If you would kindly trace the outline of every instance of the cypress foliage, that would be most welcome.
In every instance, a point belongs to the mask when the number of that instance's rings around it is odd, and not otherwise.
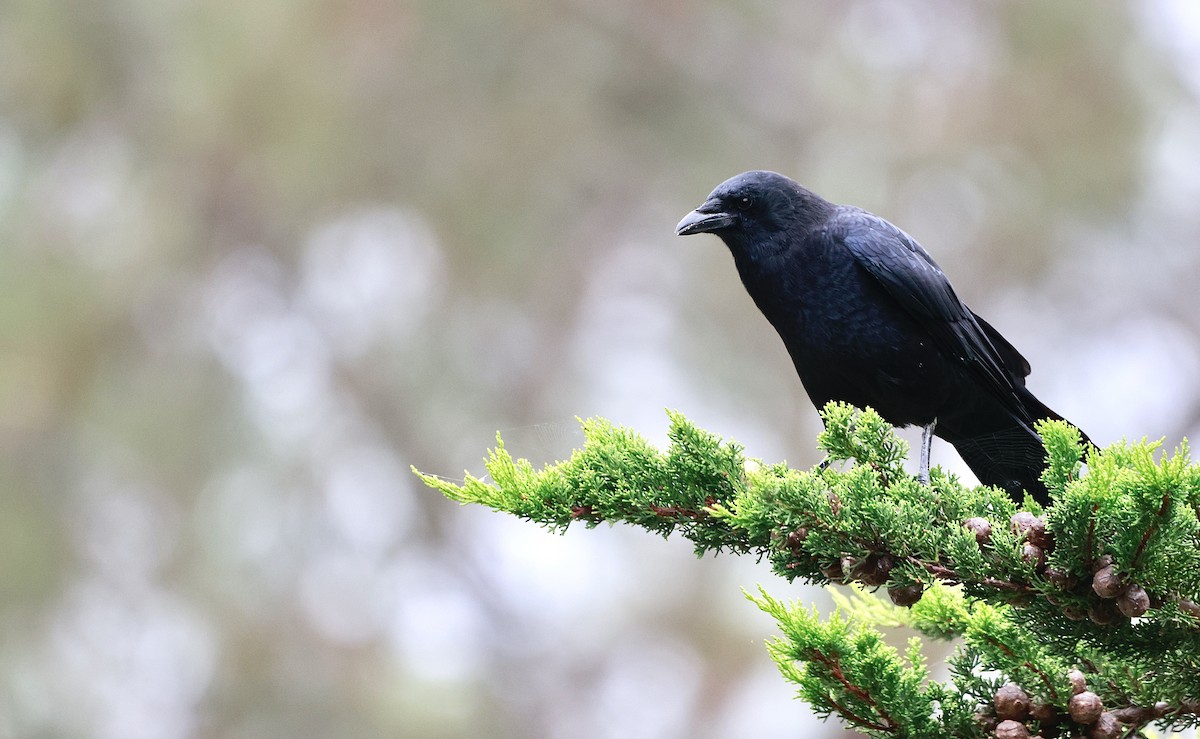
[[[765,557],[783,578],[853,586],[830,618],[759,592],[750,599],[777,620],[783,635],[767,645],[772,657],[809,705],[874,737],[1134,736],[1153,723],[1167,731],[1200,726],[1200,467],[1191,464],[1186,443],[1169,456],[1149,441],[1083,449],[1078,431],[1063,422],[1045,421],[1038,427],[1047,448],[1046,482],[1055,504],[1044,512],[1029,499],[1021,509],[1001,490],[967,487],[935,467],[926,486],[903,470],[908,446],[877,413],[831,402],[822,412],[826,428],[817,441],[828,459],[809,471],[746,458],[741,447],[698,429],[678,413],[670,413],[669,447],[662,452],[631,431],[597,418],[583,422],[586,442],[569,460],[539,469],[508,454],[500,437],[487,462],[489,482],[468,475],[461,485],[417,472],[423,481],[455,501],[486,505],[561,532],[574,523],[624,522],[667,536],[675,531],[693,542],[697,555],[722,550]],[[906,623],[927,638],[959,640],[947,682],[932,681],[914,641],[903,656],[884,642],[881,628]],[[884,588],[891,603],[863,590]]]

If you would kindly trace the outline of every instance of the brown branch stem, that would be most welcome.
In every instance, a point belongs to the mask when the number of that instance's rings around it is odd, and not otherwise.
[[[1131,562],[1129,566],[1131,570],[1135,570],[1139,565],[1141,557],[1148,542],[1151,537],[1158,528],[1158,524],[1152,524],[1147,527],[1140,540]],[[1159,509],[1156,516],[1159,521],[1163,518],[1170,506],[1171,499],[1170,495],[1164,495]]]
[[[1026,660],[1022,662],[1022,666],[1028,669],[1036,675],[1037,675],[1048,691],[1049,698],[1053,701],[1057,700],[1058,695],[1053,682],[1049,676],[1042,670],[1032,663]],[[1015,660],[1019,659],[1016,653],[1007,645],[995,639],[988,636],[987,641],[997,647],[1008,657]]]
[[[810,659],[821,664],[827,668],[835,679],[851,694],[857,699],[871,707],[885,723],[881,724],[859,716],[830,698],[830,703],[838,710],[839,714],[851,719],[864,727],[879,731],[895,732],[898,728],[898,724],[885,710],[880,707],[868,691],[850,681],[845,675],[837,659],[814,650],[810,655]]]

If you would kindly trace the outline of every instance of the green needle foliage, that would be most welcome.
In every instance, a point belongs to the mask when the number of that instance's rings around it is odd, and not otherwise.
[[[936,467],[927,486],[903,470],[908,445],[873,411],[832,403],[823,410],[825,429],[817,441],[829,458],[809,471],[747,459],[738,444],[722,441],[671,412],[670,446],[662,452],[631,431],[596,418],[583,423],[587,442],[569,460],[539,469],[508,454],[500,437],[487,462],[487,480],[469,476],[460,484],[417,472],[423,481],[458,502],[483,504],[561,532],[571,525],[625,522],[666,536],[676,531],[693,542],[697,555],[720,550],[766,557],[776,573],[790,580],[855,585],[829,619],[762,593],[751,599],[777,620],[784,635],[769,644],[770,653],[806,703],[874,737],[994,736],[1136,736],[1152,723],[1167,731],[1200,725],[1200,468],[1190,463],[1186,444],[1169,457],[1149,442],[1083,449],[1078,431],[1063,422],[1045,421],[1038,427],[1047,447],[1046,482],[1055,503],[1043,513],[1031,500],[1021,511],[1004,492],[987,487],[968,488]],[[884,642],[881,628],[905,623],[929,639],[959,639],[946,683],[931,680],[915,640],[903,656]],[[860,590],[886,588],[891,604]]]

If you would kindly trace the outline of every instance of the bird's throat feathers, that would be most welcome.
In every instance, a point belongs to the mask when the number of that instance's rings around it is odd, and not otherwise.
[[[730,250],[739,268],[760,263],[770,263],[785,255],[793,248],[798,245],[798,241],[788,229],[776,230],[757,229],[753,232],[733,231],[720,234],[722,239]]]

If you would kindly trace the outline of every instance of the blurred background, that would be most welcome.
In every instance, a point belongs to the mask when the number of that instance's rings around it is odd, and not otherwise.
[[[747,168],[776,168],[831,199],[873,209],[919,238],[966,299],[1030,358],[1034,392],[1101,442],[1149,436],[1173,445],[1200,432],[1200,12],[1189,0],[1029,3],[874,0],[808,2],[275,0],[6,0],[0,10],[0,737],[738,737],[843,735],[836,723],[820,724],[777,675],[762,645],[775,626],[739,593],[762,582],[777,596],[824,602],[823,593],[777,580],[762,562],[693,558],[688,542],[608,527],[559,536],[482,509],[458,507],[417,483],[409,466],[453,478],[474,472],[500,429],[512,450],[541,464],[565,456],[581,440],[574,417],[602,415],[664,443],[669,407],[768,461],[813,464],[818,421],[777,338],[745,294],[717,238],[676,239],[672,227],[720,181]],[[967,474],[948,444],[936,444],[935,461]]]

